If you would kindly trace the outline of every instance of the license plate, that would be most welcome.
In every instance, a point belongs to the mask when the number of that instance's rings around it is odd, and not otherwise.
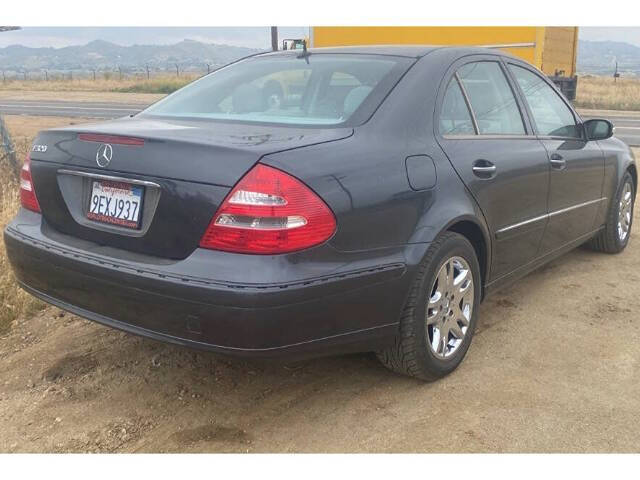
[[[98,181],[96,180],[92,182],[92,188],[87,217],[92,220],[128,228],[139,228],[141,211],[144,189],[142,186],[134,185],[124,182],[106,181]]]

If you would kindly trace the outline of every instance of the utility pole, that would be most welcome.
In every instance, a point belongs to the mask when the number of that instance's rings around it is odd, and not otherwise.
[[[621,77],[618,71],[618,63],[616,59],[615,66],[615,71],[613,77],[614,75],[614,83],[617,83],[617,78]]]
[[[150,71],[148,63],[147,65],[146,63],[145,68],[146,68],[147,80],[151,79],[150,78]]]
[[[119,79],[121,82],[122,78],[122,70],[121,66],[118,66],[119,75]]]
[[[272,25],[271,30],[271,41],[272,51],[277,51],[278,49],[278,28]]]
[[[93,77],[93,81],[97,80],[96,79],[96,69],[94,69],[96,68],[92,69]]]
[[[179,64],[177,63],[175,64],[176,72],[176,76],[179,77]]]
[[[208,63],[206,63],[207,69],[207,74],[209,74],[211,70],[210,69],[210,64]]]

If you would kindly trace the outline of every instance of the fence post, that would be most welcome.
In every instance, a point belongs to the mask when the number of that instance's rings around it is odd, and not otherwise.
[[[19,169],[15,148],[9,132],[5,125],[3,117],[0,114],[0,147],[6,152],[5,155],[8,160],[11,167],[16,180],[19,176]]]

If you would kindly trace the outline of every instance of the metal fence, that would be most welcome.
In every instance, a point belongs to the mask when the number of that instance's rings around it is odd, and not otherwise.
[[[198,77],[214,71],[223,66],[222,64],[210,63],[204,63],[200,65],[175,63],[161,67],[148,65],[104,67],[92,69],[49,69],[27,70],[17,70],[9,68],[0,68],[0,82],[5,83],[15,81],[65,81],[77,79],[92,80],[124,80],[128,79],[149,80],[159,76],[164,77]]]

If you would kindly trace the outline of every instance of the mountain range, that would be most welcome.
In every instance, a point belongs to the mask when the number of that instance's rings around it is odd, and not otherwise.
[[[617,61],[618,64],[618,70],[622,75],[629,74],[640,75],[640,47],[628,43],[608,41],[592,41],[580,40],[578,49],[577,66],[579,73],[586,73],[600,75],[612,75],[615,71]]]
[[[207,70],[207,64],[211,67],[223,65],[240,58],[261,51],[253,48],[225,45],[207,44],[192,40],[185,40],[172,45],[142,45],[122,46],[102,40],[95,40],[85,45],[56,48],[49,47],[39,48],[26,47],[21,45],[12,45],[0,49],[0,69],[6,72],[63,71],[115,70],[119,68],[127,71],[136,70],[141,71],[148,67],[155,70],[175,70],[175,64],[178,64],[180,71],[199,70]]]
[[[84,45],[59,48],[35,48],[16,45],[0,48],[0,69],[7,74],[27,72],[42,72],[43,70],[63,72],[88,72],[92,70],[106,71],[104,70],[143,71],[148,67],[154,71],[161,70],[174,71],[177,63],[180,71],[206,71],[245,56],[258,53],[259,49],[235,46],[203,43],[192,40],[186,40],[170,45],[142,45],[122,46],[102,40],[96,40]],[[616,60],[620,73],[640,75],[640,47],[621,42],[579,40],[577,67],[579,73],[584,74],[610,75],[614,73]]]

